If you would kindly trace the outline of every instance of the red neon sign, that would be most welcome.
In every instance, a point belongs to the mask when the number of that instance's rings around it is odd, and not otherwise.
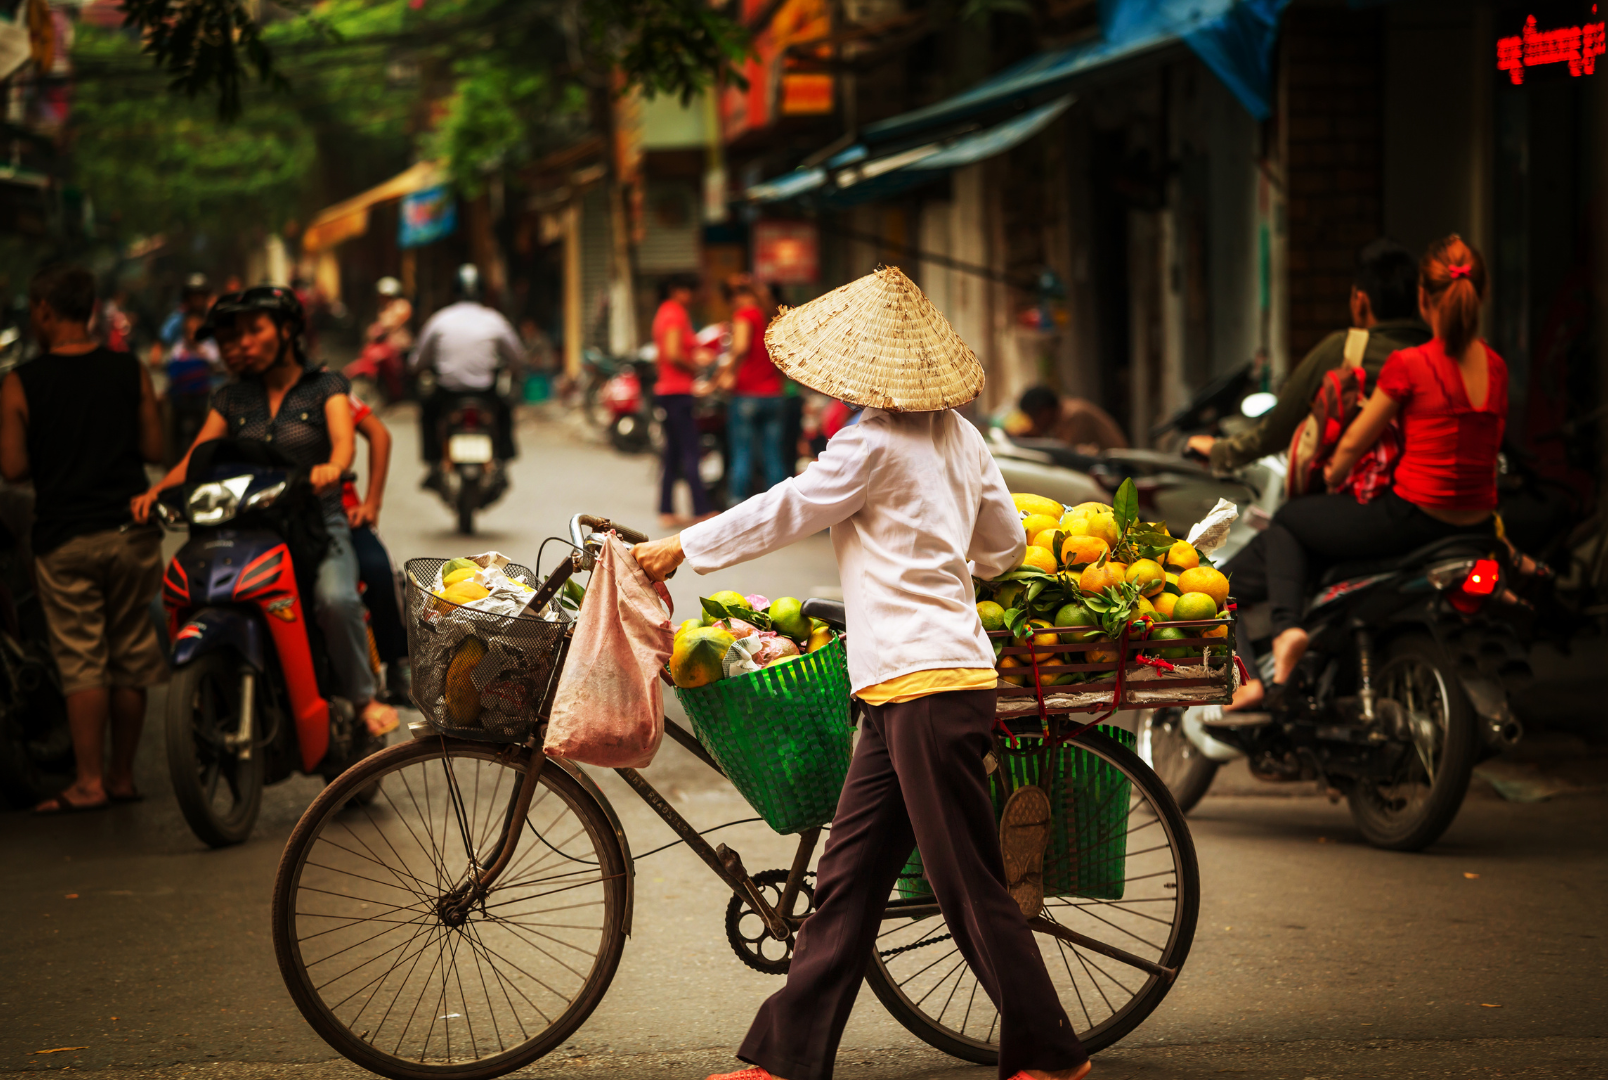
[[[1508,73],[1513,85],[1523,85],[1525,68],[1565,62],[1572,77],[1594,74],[1597,56],[1604,54],[1608,39],[1605,35],[1605,21],[1538,32],[1535,16],[1531,15],[1527,19],[1520,35],[1499,38],[1497,42],[1497,68]]]

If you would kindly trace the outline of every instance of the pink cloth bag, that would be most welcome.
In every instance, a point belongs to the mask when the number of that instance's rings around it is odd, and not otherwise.
[[[605,768],[642,768],[651,763],[662,740],[664,716],[659,674],[670,656],[673,642],[668,593],[663,585],[651,582],[633,559],[627,546],[610,532],[598,556],[558,686],[543,749],[547,755]]]

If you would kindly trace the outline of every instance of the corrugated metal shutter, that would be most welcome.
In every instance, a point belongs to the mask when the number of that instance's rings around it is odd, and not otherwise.
[[[700,209],[699,194],[695,184],[683,181],[649,181],[644,200],[644,236],[638,251],[638,268],[645,273],[663,273],[698,270],[699,265]]]

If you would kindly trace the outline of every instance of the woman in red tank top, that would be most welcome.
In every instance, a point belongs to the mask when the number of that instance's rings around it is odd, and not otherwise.
[[[1489,531],[1497,503],[1496,467],[1507,415],[1507,369],[1502,359],[1477,334],[1479,313],[1486,289],[1486,268],[1481,255],[1455,234],[1431,246],[1420,265],[1419,300],[1421,313],[1435,332],[1432,341],[1392,354],[1381,371],[1374,393],[1343,436],[1324,474],[1331,493],[1344,481],[1361,455],[1371,448],[1392,421],[1400,423],[1404,445],[1389,493],[1362,505],[1351,494],[1331,494],[1294,499],[1280,510],[1264,535],[1267,585],[1274,630],[1275,683],[1284,683],[1307,648],[1307,633],[1299,624],[1310,572],[1316,567],[1401,554],[1452,535]]]
[[[774,311],[766,285],[740,273],[725,282],[725,294],[733,308],[731,354],[722,376],[722,385],[733,393],[728,416],[728,438],[731,454],[729,493],[734,502],[780,483],[787,475],[783,443],[784,414],[783,377],[771,360],[763,335]],[[751,486],[757,447],[763,482],[756,488]]]

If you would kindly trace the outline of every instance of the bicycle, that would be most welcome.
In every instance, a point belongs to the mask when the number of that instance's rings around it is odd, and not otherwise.
[[[366,758],[327,786],[291,834],[276,877],[273,904],[274,948],[288,988],[303,1016],[332,1047],[360,1066],[395,1080],[479,1080],[519,1069],[559,1046],[583,1024],[609,988],[631,931],[634,893],[630,844],[608,800],[577,764],[541,754],[540,709],[528,737],[503,744],[449,737],[427,724],[413,724],[413,739]],[[1090,730],[1070,740],[1076,750],[1111,771],[1099,833],[1078,839],[1082,851],[1115,853],[1116,863],[1090,863],[1122,875],[1115,900],[1073,895],[1050,897],[1032,925],[1067,1011],[1091,1052],[1112,1045],[1142,1022],[1165,997],[1190,949],[1200,900],[1198,867],[1186,823],[1163,783],[1132,751],[1110,735]],[[947,933],[942,915],[917,873],[900,878],[865,977],[875,995],[903,1026],[929,1044],[970,1062],[996,1064],[999,1017]],[[797,931],[812,910],[810,862],[823,829],[803,831],[790,868],[748,873],[736,851],[711,845],[634,769],[617,772],[733,893],[726,912],[727,938],[742,961],[762,972],[785,974]],[[583,528],[640,543],[640,535],[605,520],[577,515],[569,525],[575,550],[538,588],[537,602],[554,596],[573,573],[590,569],[596,545]],[[689,731],[667,718],[666,734],[718,773],[717,763]],[[841,605],[811,600],[812,610],[841,630]],[[377,792],[366,804],[355,793]]]

